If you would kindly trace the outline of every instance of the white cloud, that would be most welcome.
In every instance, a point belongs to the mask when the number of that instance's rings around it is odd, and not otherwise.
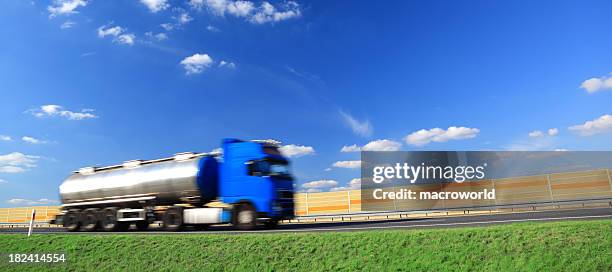
[[[535,130],[528,133],[528,136],[533,138],[537,138],[546,136],[554,136],[558,135],[559,131],[557,128],[551,128],[547,130],[546,135],[543,131],[539,130]]]
[[[191,6],[197,9],[200,9],[205,6],[214,14],[220,16],[224,16],[226,13],[238,17],[245,17],[249,15],[254,9],[254,5],[252,2],[239,0],[240,1],[226,0],[213,0],[193,1],[189,1]]]
[[[19,152],[14,152],[4,155],[0,155],[0,173],[18,173],[27,171],[30,168],[36,167],[36,163],[40,156],[26,155]]]
[[[207,54],[201,54],[197,53],[193,55],[188,57],[187,57],[179,63],[183,65],[187,75],[194,74],[202,73],[206,69],[210,67],[213,63],[213,59]]]
[[[299,4],[293,1],[286,2],[283,6],[283,10],[281,11],[269,3],[264,1],[260,7],[257,11],[250,19],[250,21],[257,24],[261,24],[269,22],[277,22],[293,18],[300,17],[301,13],[299,6]]]
[[[373,130],[372,126],[368,120],[364,121],[360,121],[355,118],[346,112],[341,111],[339,112],[345,122],[353,131],[356,134],[367,137],[372,135],[373,131]]]
[[[4,183],[8,183],[9,182],[3,179],[0,179],[0,184]]]
[[[528,135],[530,137],[536,138],[537,137],[543,137],[544,135],[544,133],[543,132],[539,130],[534,130],[536,131],[529,132]]]
[[[62,106],[57,105],[48,105],[44,105],[39,108],[41,109],[33,110],[29,110],[34,116],[39,118],[60,116],[66,118],[70,120],[79,120],[97,118],[98,116],[92,114],[93,110],[89,109],[83,109],[79,112],[75,112],[67,110],[64,110]]]
[[[85,7],[89,2],[85,0],[54,0],[52,4],[47,7],[48,12],[50,13],[49,17],[52,18],[59,15],[67,15],[77,13],[76,9],[79,7]]]
[[[422,146],[427,144],[431,142],[446,142],[450,140],[455,140],[468,139],[476,137],[480,131],[480,130],[476,128],[458,127],[452,126],[445,130],[440,128],[426,129],[422,129],[418,131],[412,133],[408,135],[404,138],[406,143],[417,146]]]
[[[361,166],[361,161],[357,160],[355,161],[339,161],[335,162],[332,166],[334,167],[341,168],[347,168],[351,169],[360,168]]]
[[[172,19],[176,22],[174,22],[163,23],[159,25],[166,31],[169,32],[175,29],[178,29],[192,21],[193,21],[193,18],[185,9],[181,8],[175,8],[171,11],[177,15],[172,15]]]
[[[154,36],[157,40],[161,41],[164,40],[166,40],[168,38],[166,34],[164,33],[159,33]]]
[[[8,199],[7,203],[15,205],[44,205],[55,204],[59,203],[58,201],[45,198],[37,199],[39,200],[34,200],[18,198],[14,198],[9,200]]]
[[[245,17],[249,15],[254,9],[254,5],[252,2],[248,1],[244,1],[238,0],[240,1],[231,2],[233,1],[228,1],[227,10],[227,12],[237,17]]]
[[[321,85],[325,85],[325,83],[319,76],[302,71],[299,71],[294,68],[289,66],[285,66],[285,69],[293,75],[302,79],[314,82],[315,83]]]
[[[181,13],[177,18],[178,23],[181,24],[181,25],[186,24],[193,20],[193,18],[186,12],[181,12]]]
[[[5,135],[0,135],[0,141],[10,141],[13,139],[9,136]]]
[[[166,33],[161,33],[153,34],[153,32],[147,32],[146,31],[145,36],[151,39],[154,39],[158,41],[162,41],[167,39],[168,37]]]
[[[227,62],[222,60],[221,62],[220,60],[219,67],[220,67],[224,68],[235,69],[236,67],[235,63],[231,62]]]
[[[76,26],[76,23],[72,21],[67,21],[63,23],[60,27],[62,29],[67,29],[72,28],[75,24]]]
[[[553,150],[558,147],[559,140],[554,137],[546,137],[540,136],[542,137],[531,137],[528,139],[520,139],[512,142],[503,148],[509,151],[549,151]]]
[[[384,140],[378,140],[372,141],[365,145],[361,148],[363,151],[397,151],[401,148],[401,143],[395,141],[383,139]]]
[[[308,189],[322,189],[334,187],[338,185],[338,182],[334,180],[330,180],[322,179],[324,180],[319,180],[315,181],[307,182],[302,185],[303,188]]]
[[[210,25],[209,24],[206,28],[208,31],[213,32],[220,32],[220,28],[219,30],[217,27]]]
[[[26,170],[26,169],[21,167],[15,166],[0,166],[0,173],[18,173],[25,172]]]
[[[358,145],[344,146],[342,147],[341,152],[349,152],[372,151],[398,151],[401,147],[401,143],[395,141],[384,139],[372,141],[368,143],[362,147],[356,146]]]
[[[86,57],[91,56],[96,54],[96,52],[92,52],[94,51],[90,52],[86,52],[81,54],[80,56],[82,57]]]
[[[127,33],[127,29],[117,26],[104,25],[99,27],[97,31],[98,37],[103,38],[107,36],[114,36],[113,42],[121,44],[133,45],[135,40],[135,35],[132,33]]]
[[[285,156],[290,157],[299,157],[307,155],[311,155],[315,153],[315,151],[313,147],[309,146],[297,145],[292,144],[288,145],[285,145],[279,148],[280,152]]]
[[[608,89],[612,89],[612,76],[602,76],[604,77],[595,78],[591,78],[584,81],[582,83],[580,87],[584,89],[589,93],[594,93],[598,91]]]
[[[43,144],[48,142],[43,140],[42,140],[34,138],[34,137],[27,136],[23,136],[22,139],[22,141],[33,144]]]
[[[135,36],[134,34],[122,34],[117,37],[115,41],[118,43],[123,44],[133,45],[134,44]]]
[[[341,148],[341,152],[359,152],[361,151],[361,147],[360,147],[355,144],[348,146],[344,146]]]
[[[36,166],[36,162],[40,157],[36,156],[28,155],[18,152],[14,152],[4,155],[0,155],[0,165],[25,166],[23,167],[34,167]]]
[[[589,136],[597,134],[612,132],[612,115],[606,114],[598,118],[593,120],[587,121],[581,125],[576,125],[569,127],[569,130],[574,131],[582,136]]]
[[[193,8],[198,10],[202,9],[203,6],[204,8],[204,0],[190,0],[188,4]]]
[[[299,4],[293,1],[289,1],[275,6],[265,1],[263,1],[258,8],[252,1],[240,0],[236,1],[230,0],[190,0],[189,4],[192,8],[200,10],[205,7],[212,13],[218,16],[224,16],[227,14],[239,18],[244,18],[248,21],[255,24],[262,24],[270,22],[278,22],[301,16],[301,12]]]
[[[98,37],[103,38],[107,36],[115,36],[115,37],[119,35],[125,31],[122,27],[118,26],[111,27],[111,26],[104,25],[104,26],[99,27],[97,33],[98,33]]]
[[[165,9],[169,7],[170,6],[167,2],[167,0],[140,0],[140,2],[146,6],[151,12],[155,13]]]
[[[170,23],[164,23],[159,25],[167,31],[170,31],[174,29],[174,25]]]
[[[352,190],[356,190],[360,189],[361,183],[361,179],[359,178],[354,178],[349,182],[348,186],[338,187],[331,188],[330,191],[343,191]]]

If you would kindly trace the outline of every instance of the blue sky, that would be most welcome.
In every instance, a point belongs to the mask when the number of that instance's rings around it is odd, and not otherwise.
[[[612,22],[610,1],[385,1],[276,1],[184,0],[108,1],[92,0],[26,1],[8,0],[0,10],[0,190],[0,207],[58,203],[57,187],[70,172],[84,166],[113,164],[132,159],[153,159],[184,151],[209,151],[218,147],[222,137],[282,140],[285,153],[292,155],[293,167],[301,191],[339,190],[357,184],[359,150],[612,150],[612,37],[609,28]]]

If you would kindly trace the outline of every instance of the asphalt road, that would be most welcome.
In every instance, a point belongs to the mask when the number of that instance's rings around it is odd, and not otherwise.
[[[306,224],[284,224],[273,230],[261,229],[249,231],[236,231],[227,226],[222,226],[212,227],[205,231],[188,230],[181,232],[168,232],[161,230],[152,229],[144,232],[132,230],[124,233],[147,234],[159,234],[194,233],[198,234],[207,233],[213,234],[226,233],[230,234],[247,233],[286,233],[309,232],[338,231],[360,231],[390,229],[413,229],[436,228],[463,227],[485,226],[521,222],[538,222],[572,220],[585,220],[612,219],[612,207],[606,208],[598,208],[567,210],[556,210],[498,214],[438,217],[425,218],[419,219],[410,219],[375,221],[346,222]],[[62,228],[40,228],[33,231],[36,233],[67,233],[79,235],[80,234],[115,234],[120,233],[98,232],[67,232]],[[27,229],[23,228],[1,228],[0,233],[27,233]]]

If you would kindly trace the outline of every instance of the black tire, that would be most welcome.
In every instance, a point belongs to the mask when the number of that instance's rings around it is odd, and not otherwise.
[[[77,231],[79,230],[81,226],[80,219],[80,212],[77,210],[69,210],[63,217],[63,225],[68,231],[73,232]]]
[[[210,224],[196,224],[198,225],[193,225],[193,229],[196,231],[203,231],[207,230],[210,226]]]
[[[121,222],[117,222],[117,208],[111,207],[103,209],[100,213],[100,222],[101,228],[105,231],[111,232],[115,231],[119,231],[121,230],[121,226],[119,225],[126,225]]]
[[[266,221],[264,224],[264,226],[268,229],[274,229],[278,227],[279,221],[274,219],[273,219]]]
[[[82,220],[82,227],[84,231],[92,232],[97,230],[99,226],[99,218],[98,209],[86,209],[82,214],[81,218]]]
[[[251,230],[255,228],[257,224],[257,214],[254,208],[249,204],[239,204],[234,214],[233,221],[233,225],[237,228],[241,230]]]
[[[178,206],[174,206],[167,209],[164,214],[163,217],[164,228],[168,231],[179,231],[183,229],[184,228],[183,215],[183,207]]]
[[[129,230],[131,225],[130,222],[117,222],[117,231],[122,232],[127,231]]]
[[[146,221],[139,221],[135,223],[136,227],[138,231],[144,231],[148,230],[149,226],[150,225],[148,221],[144,220]]]

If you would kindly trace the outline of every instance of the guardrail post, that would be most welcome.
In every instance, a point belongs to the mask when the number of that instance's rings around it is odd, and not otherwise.
[[[444,197],[442,200],[442,208],[443,210],[446,209],[446,205]],[[441,183],[441,185],[439,186],[441,186],[440,190],[441,192],[445,192],[445,187],[443,183]]]
[[[612,179],[610,173],[610,169],[605,169],[607,170],[607,174],[610,187],[610,191],[612,191]]]
[[[550,176],[550,174],[547,174],[546,176],[548,188],[550,195],[551,201],[553,204],[553,208],[554,206],[554,202],[555,202],[554,200],[553,193],[551,185]],[[534,208],[535,210],[535,207]]]
[[[307,195],[305,195],[306,197],[305,196],[306,199],[305,203],[306,207],[306,215],[309,215],[309,205],[308,200],[309,202],[308,193],[309,192],[304,193]]]
[[[394,197],[393,200],[394,211],[397,211],[396,199]],[[396,188],[394,182],[393,185],[393,192],[396,192]]]
[[[348,213],[351,213],[351,196],[350,191],[351,193],[350,189],[348,192],[347,190],[348,204]]]
[[[499,205],[498,204],[497,197],[497,191],[495,185],[495,179],[491,179],[492,185],[492,189],[495,190],[494,201],[495,206]]]

